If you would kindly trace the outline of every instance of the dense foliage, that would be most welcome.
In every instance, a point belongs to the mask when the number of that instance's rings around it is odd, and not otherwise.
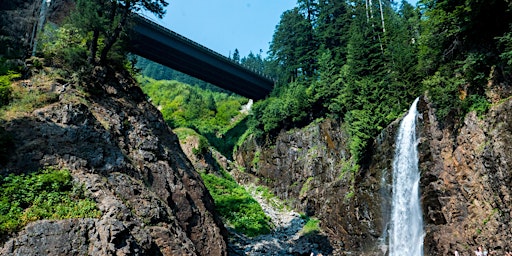
[[[135,67],[137,68],[141,75],[152,78],[156,80],[175,80],[185,84],[196,86],[203,89],[212,91],[230,93],[230,92],[216,86],[175,70],[154,62],[139,56],[133,56],[135,60]]]
[[[22,76],[17,72],[15,70],[16,68],[6,63],[6,59],[0,58],[0,107],[8,105],[11,100],[12,96],[12,92],[11,83],[14,79],[20,78]]]
[[[248,103],[247,99],[242,97],[225,93],[206,90],[175,81],[159,80],[148,78],[139,77],[139,81],[143,90],[150,98],[153,104],[158,107],[161,111],[165,120],[171,128],[185,127],[193,129],[207,138],[210,143],[222,153],[228,157],[231,157],[233,148],[239,138],[246,129],[245,120],[247,113],[242,113],[241,109],[243,105]]]
[[[50,24],[45,27],[44,32],[36,39],[42,43],[36,54],[44,57],[47,65],[63,68],[69,71],[77,72],[85,69],[85,75],[91,67],[97,65],[123,67],[128,60],[128,54],[126,44],[127,32],[130,26],[132,13],[144,11],[152,13],[161,18],[165,13],[165,7],[169,4],[164,0],[122,0],[118,1],[102,0],[77,0],[71,13],[64,22],[55,28]]]
[[[0,177],[0,235],[16,231],[28,223],[32,221],[43,219],[87,218],[97,218],[102,214],[97,208],[95,202],[85,196],[83,187],[73,182],[70,172],[66,170],[47,169],[40,172],[28,174],[15,175],[11,174],[5,177]]]
[[[398,3],[387,0],[343,0],[339,1],[317,0],[298,0],[298,6],[282,14],[271,44],[267,64],[272,63],[276,69],[279,83],[270,97],[255,104],[250,122],[250,130],[258,135],[271,136],[282,129],[304,125],[319,117],[331,117],[344,121],[351,136],[350,148],[354,162],[360,162],[370,145],[371,140],[388,124],[402,114],[413,100],[425,91],[435,105],[438,118],[443,119],[450,115],[461,117],[472,110],[484,113],[490,104],[485,92],[489,79],[507,83],[511,73],[512,39],[512,3],[498,0],[488,1],[469,0],[465,1],[437,0],[421,0],[415,8],[405,1]]]
[[[210,193],[213,197],[217,210],[229,226],[233,227],[237,231],[243,233],[248,236],[255,236],[269,233],[271,228],[270,224],[270,220],[268,216],[266,216],[258,202],[227,173],[223,170],[221,178],[219,175],[202,173],[201,175]]]

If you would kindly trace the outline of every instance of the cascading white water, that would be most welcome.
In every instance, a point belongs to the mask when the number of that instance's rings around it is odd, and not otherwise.
[[[420,175],[418,168],[418,154],[416,140],[416,126],[417,112],[416,107],[418,100],[417,98],[410,108],[408,113],[401,122],[396,142],[396,149],[393,162],[393,185],[390,234],[389,239],[389,256],[423,256],[423,238],[424,234],[423,229],[422,213],[420,203],[419,187]]]

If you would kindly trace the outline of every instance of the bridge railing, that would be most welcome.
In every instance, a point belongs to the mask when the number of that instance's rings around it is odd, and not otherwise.
[[[240,63],[233,60],[217,52],[194,41],[159,24],[151,20],[148,16],[140,14],[136,14],[132,16],[136,20],[138,19],[144,22],[148,23],[162,32],[166,33],[172,36],[180,39],[203,50],[208,52],[214,56],[224,61],[227,61],[242,68],[267,79],[275,82],[275,79],[261,72],[245,66]]]

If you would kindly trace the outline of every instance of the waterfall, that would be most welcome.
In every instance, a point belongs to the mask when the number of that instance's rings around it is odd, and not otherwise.
[[[416,108],[418,97],[411,106],[408,113],[401,122],[396,141],[396,149],[393,162],[393,187],[391,217],[391,223],[389,241],[389,256],[423,256],[423,225],[420,201],[419,186],[420,176],[418,168],[418,155],[416,139],[416,120],[418,112]]]

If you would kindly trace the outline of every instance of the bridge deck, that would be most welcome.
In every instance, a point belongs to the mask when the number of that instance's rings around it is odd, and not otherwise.
[[[224,56],[209,49],[184,37],[141,16],[137,16],[132,30],[131,43],[131,52],[171,68],[195,77],[246,97],[256,100],[265,98],[271,91],[274,85],[273,80],[246,68]]]

